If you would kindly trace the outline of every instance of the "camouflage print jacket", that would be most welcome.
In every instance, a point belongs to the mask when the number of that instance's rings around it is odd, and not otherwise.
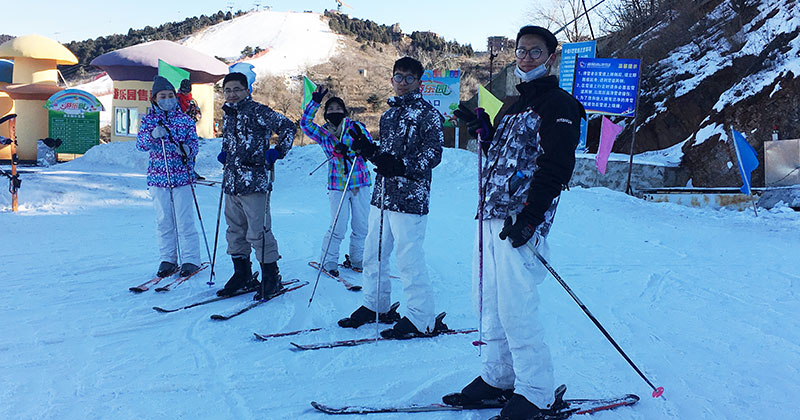
[[[575,150],[579,141],[580,119],[586,117],[583,106],[569,94],[558,87],[556,76],[549,76],[517,85],[521,96],[502,116],[488,149],[483,171],[483,186],[485,195],[483,218],[504,218],[524,211],[540,236],[545,237],[551,227],[561,190],[570,180],[575,164]]]
[[[380,120],[380,153],[387,152],[402,160],[406,168],[406,175],[385,179],[386,192],[384,200],[385,209],[398,212],[423,215],[428,214],[432,171],[440,162],[444,140],[442,127],[443,119],[440,113],[422,97],[420,93],[415,92],[398,97],[392,97],[388,101],[391,108],[384,113]],[[371,205],[380,207],[382,176],[377,174]]]
[[[269,147],[269,140],[273,133],[277,134],[278,140],[276,147],[282,159],[291,148],[296,130],[295,123],[267,106],[247,98],[237,103],[224,106],[225,114],[223,122],[223,136],[222,149],[226,155],[226,161],[224,165],[223,187],[226,194],[233,195],[243,195],[267,191],[269,187],[268,167],[265,156],[266,151]]]

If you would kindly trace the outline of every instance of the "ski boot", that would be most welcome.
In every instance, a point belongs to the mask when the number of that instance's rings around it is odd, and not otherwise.
[[[513,395],[513,389],[503,389],[492,386],[486,383],[482,377],[478,376],[458,393],[452,393],[442,397],[442,401],[446,404],[451,406],[466,407],[483,407],[481,406],[495,407],[505,405]]]
[[[261,263],[262,279],[260,286],[256,289],[256,293],[254,296],[254,300],[259,300],[268,298],[281,290],[281,276],[278,267],[277,262],[270,263]]]
[[[178,265],[174,263],[166,261],[162,261],[158,267],[157,276],[164,278],[170,276],[178,271]]]
[[[338,326],[345,328],[357,328],[365,324],[375,322],[376,313],[362,305],[348,317],[338,321]],[[400,316],[397,311],[399,307],[399,302],[395,302],[387,312],[378,314],[378,319],[380,323],[391,324],[400,320]]]
[[[194,264],[190,263],[185,263],[181,265],[180,270],[180,275],[181,277],[185,277],[193,274],[199,270],[200,270],[200,267]]]
[[[250,261],[247,257],[234,256],[232,259],[234,267],[234,272],[232,276],[228,281],[223,288],[217,291],[217,296],[231,296],[240,289],[244,288],[251,280],[252,274]]]

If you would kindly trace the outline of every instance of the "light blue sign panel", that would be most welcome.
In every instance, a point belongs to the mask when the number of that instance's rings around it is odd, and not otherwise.
[[[576,65],[573,96],[583,104],[587,113],[596,113],[628,117],[634,117],[638,95],[640,68],[640,59],[586,58],[577,58]]]
[[[587,42],[569,43],[562,44],[562,49],[559,79],[559,86],[568,92],[572,93],[573,89],[573,80],[576,58],[594,58],[596,55],[596,41],[585,41]],[[588,127],[588,121],[582,119],[580,125],[580,137],[576,152],[581,153],[586,152],[586,143]]]

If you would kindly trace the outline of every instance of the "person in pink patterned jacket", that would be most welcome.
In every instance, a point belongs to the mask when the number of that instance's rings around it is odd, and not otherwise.
[[[195,121],[182,112],[178,106],[175,89],[165,77],[155,76],[153,85],[152,108],[142,119],[138,133],[136,146],[138,150],[150,153],[147,174],[147,185],[153,200],[156,213],[157,236],[161,259],[157,274],[161,277],[167,277],[179,271],[182,277],[191,274],[199,270],[200,258],[199,236],[194,221],[194,202],[191,185],[194,181],[193,159],[199,150]]]

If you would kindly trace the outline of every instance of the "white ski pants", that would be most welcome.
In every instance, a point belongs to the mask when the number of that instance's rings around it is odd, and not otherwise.
[[[428,276],[423,246],[427,221],[427,216],[389,211],[384,211],[383,236],[381,247],[381,273],[378,277],[378,247],[381,213],[379,208],[371,205],[369,216],[369,228],[364,251],[363,290],[365,307],[380,313],[387,312],[391,304],[391,280],[389,275],[390,257],[392,250],[396,249],[396,261],[406,300],[406,307],[402,314],[410,320],[418,330],[423,332],[434,327],[434,302],[432,285]]]
[[[491,386],[506,389],[514,388],[516,393],[521,395],[540,408],[545,408],[553,402],[554,382],[552,362],[549,348],[544,342],[544,331],[538,317],[539,297],[537,287],[545,278],[548,272],[536,257],[531,247],[536,238],[524,246],[514,249],[509,240],[501,240],[498,236],[503,226],[503,219],[492,219],[483,221],[484,252],[483,257],[483,341],[488,344],[483,347],[483,366],[481,376]],[[473,263],[473,293],[476,312],[480,310],[479,287],[479,266],[478,241],[476,236]],[[540,240],[537,249],[545,259],[550,254],[546,240]]]
[[[351,230],[349,245],[349,255],[354,267],[362,267],[364,248],[364,243],[368,230],[368,220],[370,204],[370,191],[368,187],[358,187],[344,192],[344,200],[337,220],[336,212],[342,197],[343,191],[328,190],[328,194],[331,218],[331,226],[325,235],[322,243],[323,265],[326,270],[338,269],[339,255],[339,249],[347,231],[348,219],[350,220]],[[330,239],[327,254],[325,250]],[[335,229],[333,224],[336,219]]]
[[[170,188],[152,187],[148,188],[153,199],[156,217],[157,240],[162,261],[177,263],[190,263],[200,265],[200,249],[199,236],[195,226],[196,215],[191,187],[188,185],[172,188],[172,201],[170,197]],[[173,218],[172,202],[174,200],[175,216]],[[177,254],[180,247],[180,262]]]

